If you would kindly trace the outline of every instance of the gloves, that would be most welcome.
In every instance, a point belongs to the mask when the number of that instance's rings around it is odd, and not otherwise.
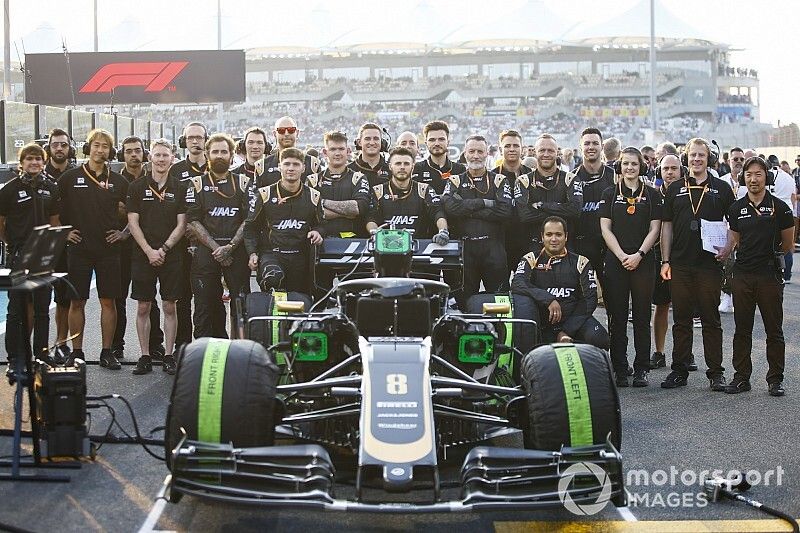
[[[435,244],[442,246],[449,244],[449,233],[448,229],[442,229],[435,235],[434,235],[432,239]]]
[[[495,204],[495,200],[487,199],[483,199],[484,207],[487,208],[493,208]]]

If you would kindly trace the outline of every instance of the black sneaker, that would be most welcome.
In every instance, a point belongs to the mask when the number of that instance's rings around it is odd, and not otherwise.
[[[150,355],[142,355],[137,362],[136,366],[132,372],[135,375],[143,375],[152,372],[152,361]]]
[[[655,369],[659,368],[666,367],[666,358],[664,353],[660,352],[654,352],[650,360],[650,368]]]
[[[749,381],[742,379],[738,378],[734,378],[731,383],[724,387],[724,392],[728,394],[737,394],[742,392],[751,391],[751,385]]]
[[[692,353],[690,356],[688,363],[688,370],[691,371],[696,371],[698,370],[698,366],[696,363],[694,354]]]
[[[628,387],[630,386],[629,382],[628,377],[627,375],[618,373],[616,376],[615,382],[617,387],[620,388],[624,387]]]
[[[675,371],[671,371],[667,376],[664,381],[661,382],[661,388],[671,389],[688,385],[687,384],[687,377]]]
[[[785,395],[785,390],[783,386],[782,382],[774,382],[769,384],[769,395],[777,397]]]
[[[150,348],[151,357],[153,361],[161,361],[165,354],[165,348],[162,344],[157,346]]]
[[[115,358],[119,360],[124,358],[125,357],[124,352],[124,347],[112,347],[111,351]]]
[[[176,362],[173,355],[165,355],[163,359],[162,368],[163,371],[170,375],[175,375],[177,368]]]
[[[715,375],[709,378],[710,384],[710,390],[717,392],[727,392],[726,387],[726,380],[723,374]],[[749,388],[749,382],[748,385]]]
[[[122,367],[118,360],[116,359],[110,349],[102,349],[101,352],[99,364],[102,367],[108,368],[110,370],[121,370]]]
[[[72,351],[67,344],[56,346],[56,347],[53,353],[52,358],[55,363],[61,365],[71,361],[71,360],[75,358],[71,356]]]
[[[73,365],[75,360],[79,359],[85,362],[86,361],[86,357],[82,349],[74,349],[70,351],[70,352],[64,364],[64,365],[69,367]]]
[[[647,377],[648,372],[643,370],[635,371],[632,383],[632,387],[645,387],[649,385]]]

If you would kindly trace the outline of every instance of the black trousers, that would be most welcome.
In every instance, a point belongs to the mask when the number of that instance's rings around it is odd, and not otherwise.
[[[632,304],[634,343],[635,352],[634,369],[638,371],[650,370],[649,361],[651,345],[651,306],[655,276],[655,263],[653,254],[648,254],[634,271],[625,270],[622,264],[612,253],[608,252],[605,259],[606,289],[604,293],[604,299],[609,317],[610,331],[610,354],[615,371],[624,375],[628,367],[627,349],[628,345],[627,323],[630,300]]]
[[[766,355],[768,366],[766,381],[770,383],[784,381],[785,343],[782,326],[783,318],[783,298],[784,288],[777,274],[773,272],[747,272],[734,268],[732,280],[732,289],[734,304],[735,333],[733,340],[733,363],[736,378],[749,380],[752,373],[752,363],[751,358],[755,308],[759,308],[766,335]]]
[[[507,260],[503,237],[497,237],[478,240],[464,239],[464,272],[463,291],[454,295],[458,302],[459,307],[462,311],[466,310],[466,303],[469,298],[480,291],[480,285],[482,281],[486,292],[497,292],[505,280],[509,278],[510,272],[506,264]]]
[[[278,289],[290,292],[299,292],[305,294],[310,294],[309,257],[303,253],[290,254],[275,252],[260,253],[259,259],[258,278],[259,285],[263,290]]]
[[[193,256],[187,249],[184,252],[183,262],[182,260],[183,275],[181,276],[182,284],[180,292],[181,296],[176,303],[177,326],[176,335],[176,347],[190,343],[193,337],[192,326],[192,298],[191,273]],[[184,245],[186,241],[182,240],[179,246]]]
[[[117,319],[114,337],[112,344],[112,350],[120,350],[124,349],[125,343],[125,333],[127,326],[127,319],[126,306],[130,288],[131,280],[131,275],[132,245],[139,246],[135,243],[123,242],[121,250],[121,281],[123,293],[123,297],[116,300],[115,305],[117,313]],[[161,327],[160,312],[156,301],[153,300],[150,310],[150,326],[151,326],[149,343],[150,353],[153,353],[154,349],[164,344],[164,335]]]
[[[233,253],[233,261],[230,266],[224,267],[212,257],[211,250],[204,246],[198,246],[191,265],[191,284],[195,302],[194,322],[196,338],[207,337],[227,338],[226,325],[226,315],[221,299],[223,293],[222,280],[223,276],[233,303],[238,295],[250,293],[250,271],[248,267],[248,259],[243,246],[239,246]],[[237,318],[236,307],[232,302],[231,307],[231,319],[235,325]],[[232,332],[236,332],[236,327],[231,327]],[[218,310],[222,306],[222,313]]]
[[[576,241],[575,249],[575,253],[586,257],[589,261],[595,273],[597,280],[601,287],[601,290],[605,291],[605,280],[604,249],[602,242],[592,239],[581,238]],[[605,302],[605,293],[602,294]]]
[[[688,362],[692,352],[693,334],[692,318],[698,311],[702,324],[704,356],[707,367],[707,377],[724,374],[722,363],[722,331],[719,310],[718,311],[722,277],[722,270],[718,268],[701,268],[672,265],[671,293],[673,310],[673,355],[672,370],[688,377]]]
[[[539,326],[540,334],[540,343],[551,343],[556,342],[558,333],[562,330],[576,341],[592,345],[605,350],[609,348],[609,334],[603,325],[593,317],[589,317],[580,325],[574,329],[564,328],[559,325],[551,325],[548,320],[549,312],[547,307],[539,306],[534,306],[534,311],[532,319],[536,321]],[[562,324],[568,317],[562,317]]]
[[[45,286],[31,292],[13,291],[8,291],[7,322],[5,341],[5,345],[9,362],[13,361],[16,356],[20,355],[24,357],[27,350],[25,346],[25,339],[27,332],[22,330],[23,322],[27,323],[26,315],[28,302],[33,301],[33,357],[40,357],[47,354],[49,335],[49,307],[51,299],[51,287]]]

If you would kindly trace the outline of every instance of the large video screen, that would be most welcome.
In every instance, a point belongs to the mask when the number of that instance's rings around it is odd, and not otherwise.
[[[5,122],[4,126],[5,142],[5,163],[16,163],[19,149],[26,144],[35,140],[35,106],[27,104],[16,102],[5,101]]]

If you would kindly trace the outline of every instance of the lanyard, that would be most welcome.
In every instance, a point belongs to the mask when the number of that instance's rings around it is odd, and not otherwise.
[[[279,205],[284,203],[288,200],[300,196],[303,190],[303,185],[301,185],[297,192],[285,197],[281,196],[281,188],[280,181],[277,185],[277,191],[278,203]]]
[[[486,178],[487,183],[486,184],[486,189],[482,191],[478,188],[474,181],[472,177],[467,173],[466,175],[471,184],[472,188],[474,188],[478,194],[482,195],[486,195],[488,193],[490,185],[489,184],[488,174],[484,174],[476,179]]]
[[[400,189],[399,193],[405,193],[402,195],[396,194],[392,188],[391,179],[388,183],[389,192],[394,200],[403,200],[407,198],[411,195],[413,185],[411,186],[405,191]]]
[[[555,259],[560,259],[566,257],[568,253],[566,248],[562,254],[554,256],[552,256],[543,249],[540,253],[538,257],[537,256],[533,264],[538,265],[541,258],[546,252],[548,256],[548,260],[543,270],[552,270],[552,261]]]
[[[630,197],[623,194],[622,188],[622,184],[623,180],[620,180],[619,185],[619,194],[624,197],[628,205],[626,210],[627,214],[632,215],[636,212],[636,204],[640,202],[645,189],[644,184],[640,182],[640,188],[638,196]]]
[[[687,189],[688,195],[694,218],[697,218],[697,213],[698,213],[705,195],[708,188],[708,178],[705,183],[702,187],[702,193],[696,207],[693,201],[691,191],[693,189],[699,188],[699,186],[690,186],[688,181],[685,177],[685,184]]]
[[[226,177],[230,177],[230,182],[232,183],[233,193],[229,195],[227,195],[221,191],[217,185],[211,172],[209,170],[208,174],[214,190],[216,193],[224,198],[229,199],[233,197],[236,193],[236,185],[235,181],[230,174],[230,172],[226,173]]]
[[[162,202],[164,201],[164,196],[163,191],[165,191],[167,186],[166,182],[165,184],[161,194],[157,191],[159,190],[153,188],[152,185],[148,184],[148,187],[158,199]]]
[[[760,217],[763,216],[763,215],[753,202],[748,199],[748,203],[751,208],[755,211],[756,215]],[[771,212],[769,216],[771,217],[775,215],[774,200],[772,202],[771,208]]]
[[[91,179],[98,187],[104,189],[108,190],[108,178],[104,181],[99,181],[93,176],[91,171],[87,168],[86,164],[82,165],[82,169],[85,175]],[[102,177],[102,172],[101,175]]]
[[[207,167],[207,163],[202,165],[198,168],[193,163],[189,162],[191,168],[196,174],[197,175],[201,175],[205,172],[202,167]]]

